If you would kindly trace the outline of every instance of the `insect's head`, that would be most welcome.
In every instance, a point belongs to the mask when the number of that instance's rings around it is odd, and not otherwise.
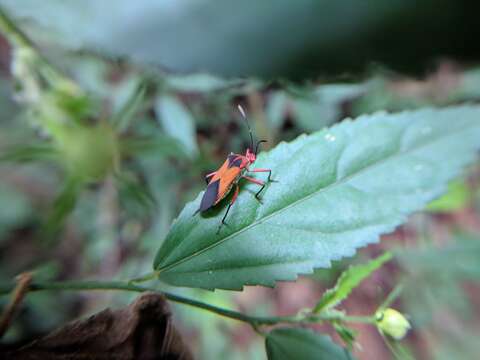
[[[250,163],[251,163],[255,162],[256,158],[256,154],[249,149],[251,148],[247,148],[245,156]]]
[[[254,147],[254,143],[253,136],[249,123],[247,119],[246,114],[242,106],[238,104],[238,109],[246,123],[248,128],[251,142],[251,146],[247,149],[245,156],[248,160],[251,163],[255,162],[257,154],[258,154],[259,145],[262,143],[267,142],[266,140],[259,140]],[[253,149],[255,149],[254,151],[253,153]]]

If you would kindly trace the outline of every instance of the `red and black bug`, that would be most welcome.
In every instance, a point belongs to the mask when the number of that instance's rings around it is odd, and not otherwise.
[[[247,149],[245,155],[230,153],[221,167],[216,171],[208,174],[205,178],[207,183],[207,187],[201,201],[200,206],[196,213],[201,212],[203,213],[216,205],[230,193],[233,189],[234,193],[219,227],[217,233],[219,232],[223,224],[226,224],[225,220],[231,207],[236,201],[239,191],[239,180],[244,179],[260,186],[262,186],[255,195],[256,200],[260,200],[258,196],[267,184],[261,180],[253,178],[246,174],[250,173],[269,172],[267,182],[275,181],[271,179],[271,170],[259,168],[255,169],[250,169],[250,167],[256,160],[258,150],[261,143],[266,142],[266,140],[259,140],[254,147],[254,142],[252,132],[243,108],[239,105],[238,108],[247,125],[249,132],[251,142],[251,146]],[[255,150],[253,153],[253,147]]]

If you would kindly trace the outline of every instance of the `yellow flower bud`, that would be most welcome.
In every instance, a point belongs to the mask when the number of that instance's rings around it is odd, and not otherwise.
[[[376,324],[379,331],[384,334],[387,335],[396,340],[400,340],[404,338],[411,326],[409,322],[403,314],[392,308],[385,309],[387,310],[377,311],[376,316]]]

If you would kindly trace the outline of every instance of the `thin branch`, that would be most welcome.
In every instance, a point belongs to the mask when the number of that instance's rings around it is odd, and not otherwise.
[[[10,302],[5,309],[0,319],[0,339],[7,330],[21,303],[28,291],[28,288],[32,280],[32,276],[31,273],[24,273],[18,276],[18,282],[13,291],[12,298]]]
[[[27,48],[32,51],[32,55],[37,63],[36,66],[35,72],[39,74],[53,87],[58,86],[58,82],[62,82],[69,85],[71,89],[70,90],[74,89],[80,93],[81,91],[79,87],[67,76],[49,62],[41,53],[29,38],[15,23],[6,11],[0,5],[0,33],[6,37],[13,49],[20,48]]]
[[[138,286],[130,282],[120,281],[65,281],[63,282],[32,282],[28,288],[28,291],[61,291],[104,290],[116,290],[138,292],[155,292],[161,294],[171,301],[195,307],[212,312],[218,315],[250,324],[253,328],[264,325],[274,325],[280,323],[317,323],[325,321],[336,321],[353,322],[372,323],[372,317],[361,317],[347,316],[342,313],[320,314],[316,314],[308,313],[300,315],[277,317],[268,317],[252,316],[231,310],[222,308],[167,292],[160,291],[151,287]],[[2,284],[0,287],[0,295],[10,293],[14,288],[12,284]]]
[[[28,38],[13,22],[3,9],[0,6],[0,30],[8,39],[11,42],[21,46],[32,48],[34,47],[32,43]]]
[[[159,274],[159,272],[158,271],[154,271],[149,273],[148,273],[139,277],[129,280],[128,282],[133,284],[134,283],[139,283],[149,281],[158,278]]]
[[[384,301],[379,307],[378,310],[382,311],[389,307],[392,303],[396,300],[403,290],[403,284],[397,284],[393,290],[392,290]]]

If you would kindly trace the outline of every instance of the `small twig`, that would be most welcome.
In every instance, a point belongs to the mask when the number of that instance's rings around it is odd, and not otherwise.
[[[46,57],[44,57],[35,45],[30,39],[15,23],[6,11],[0,5],[0,32],[10,43],[13,49],[29,49],[31,51],[36,63],[35,69],[35,73],[40,74],[47,82],[51,86],[53,84],[58,86],[58,82],[62,82],[69,85],[80,93],[81,91],[77,84],[75,83],[60,70],[53,66]]]
[[[9,39],[9,41],[13,42],[17,45],[26,47],[33,48],[33,44],[28,38],[14,23],[2,8],[0,6],[0,30],[3,34],[3,35]]]
[[[114,290],[138,292],[144,292],[149,291],[163,294],[168,300],[209,311],[221,316],[247,323],[253,327],[268,326],[284,323],[299,324],[307,324],[325,322],[337,321],[361,323],[374,323],[374,317],[348,316],[342,313],[336,313],[316,314],[308,313],[303,315],[283,316],[272,317],[264,316],[254,316],[231,310],[222,308],[199,301],[156,289],[151,287],[138,286],[130,281],[65,281],[63,282],[32,282],[27,290],[30,291],[73,291]],[[13,286],[8,284],[0,284],[0,295],[12,291]],[[147,281],[154,273],[151,273],[138,279]]]
[[[156,279],[159,275],[159,271],[153,271],[155,272],[151,272],[139,277],[130,280],[127,282],[131,284],[144,282]]]
[[[384,310],[388,307],[396,300],[403,290],[403,284],[397,284],[393,290],[392,290],[384,301],[379,307],[378,310]]]
[[[263,337],[267,336],[266,335],[265,331],[264,331],[255,323],[250,323],[251,326],[254,331],[259,335]]]
[[[32,281],[32,273],[21,273],[17,278],[18,282],[13,291],[12,298],[10,302],[4,310],[0,319],[0,338],[5,334],[23,299],[27,293],[30,285]]]

